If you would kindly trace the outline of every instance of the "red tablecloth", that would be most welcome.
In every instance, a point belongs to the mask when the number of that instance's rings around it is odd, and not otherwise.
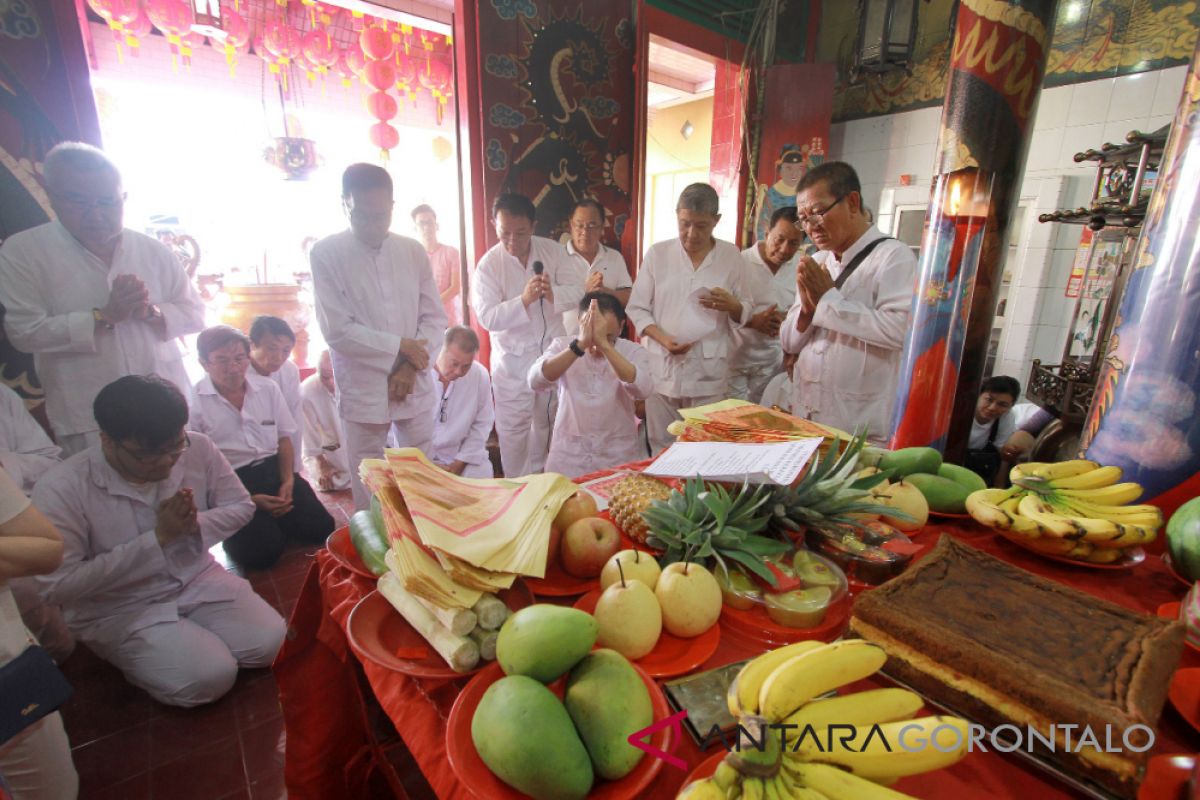
[[[316,687],[313,682],[320,670],[299,668],[316,660],[327,665],[325,679],[333,683],[352,679],[339,674],[337,664],[356,657],[344,641],[345,620],[356,602],[374,588],[371,581],[358,577],[338,564],[327,552],[321,552],[309,573],[306,591],[320,590],[321,604],[300,601],[291,621],[292,631],[318,631],[319,652],[293,646],[300,636],[290,640],[275,667],[281,686],[287,730],[287,778],[290,797],[320,797],[314,786],[329,786],[344,778],[346,761],[361,751],[363,738],[346,732],[354,725],[353,712],[332,706],[348,702],[338,686]],[[441,799],[472,798],[455,778],[446,757],[444,743],[446,718],[464,680],[437,682],[415,680],[363,660],[363,668],[379,702],[390,717],[429,782]],[[931,542],[945,532],[1019,566],[1151,615],[1161,603],[1181,599],[1185,591],[1157,556],[1149,556],[1144,564],[1126,571],[1088,569],[1047,561],[969,522],[964,524],[932,524],[916,537],[918,542]],[[995,753],[973,753],[952,768],[902,780],[894,788],[922,798],[1035,798],[1042,800],[1073,797],[1075,793],[1016,758]],[[1200,736],[1167,705],[1160,722],[1156,753],[1192,753],[1200,749]],[[734,636],[723,635],[719,649],[701,669],[713,668],[755,655],[765,648],[739,642]],[[686,774],[666,765],[644,798],[673,798]],[[685,734],[674,749],[692,768],[716,751],[702,753]],[[1200,666],[1200,657],[1188,650],[1181,666]],[[318,724],[329,732],[322,737]]]

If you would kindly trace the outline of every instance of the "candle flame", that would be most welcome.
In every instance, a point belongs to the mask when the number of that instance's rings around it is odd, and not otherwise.
[[[961,181],[952,178],[951,183],[951,188],[949,202],[949,211],[950,215],[954,216],[958,215],[961,202]]]

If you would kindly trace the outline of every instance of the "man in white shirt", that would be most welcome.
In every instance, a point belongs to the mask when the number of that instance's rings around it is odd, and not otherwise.
[[[420,204],[412,210],[411,215],[418,237],[425,248],[444,309],[447,315],[448,324],[456,325],[461,323],[461,264],[459,252],[456,248],[438,241],[437,234],[439,228],[436,213],[432,207],[426,204]]]
[[[91,405],[96,393],[111,381],[126,374],[160,374],[185,389],[189,384],[175,337],[202,329],[205,309],[181,266],[167,247],[156,240],[123,227],[124,192],[118,170],[103,152],[86,144],[71,142],[58,144],[45,156],[44,175],[48,195],[58,220],[12,235],[0,249],[0,301],[6,309],[4,327],[15,348],[34,354],[36,372],[45,390],[48,418],[60,446],[70,455],[99,442]]]
[[[434,418],[433,447],[429,454],[431,460],[449,472],[469,478],[494,478],[494,472],[486,444],[495,420],[490,379],[486,369],[476,359],[480,341],[473,330],[462,325],[447,329],[443,347],[431,371],[441,398],[433,408]]]
[[[717,193],[710,185],[699,183],[686,186],[676,204],[679,238],[654,244],[647,252],[636,279],[627,312],[649,355],[650,370],[654,380],[654,392],[646,399],[646,414],[651,453],[656,454],[674,441],[666,429],[677,418],[679,409],[725,400],[728,388],[728,360],[733,344],[733,331],[751,316],[752,307],[745,279],[745,263],[734,245],[715,239],[712,232],[720,218]]]
[[[535,209],[532,201],[520,195],[508,194],[497,196],[491,213],[500,243],[492,247],[479,261],[471,291],[471,305],[481,325],[491,333],[491,372],[496,412],[496,424],[503,471],[508,478],[540,472],[545,462],[553,421],[554,393],[532,391],[527,382],[528,369],[556,337],[565,335],[563,313],[575,308],[584,294],[582,271],[570,262],[562,246],[549,239],[533,236]]]
[[[623,308],[627,305],[632,289],[633,282],[624,259],[619,251],[604,246],[601,242],[606,216],[603,206],[595,199],[585,198],[576,203],[569,220],[570,238],[566,245],[568,256],[585,277],[584,283],[586,292],[600,291],[615,296]],[[567,331],[570,336],[578,331],[579,311],[568,311],[564,322]]]
[[[271,380],[279,387],[294,422],[298,425],[302,422],[300,379],[299,369],[290,358],[296,340],[294,332],[286,321],[276,316],[260,315],[253,320],[249,333],[251,345],[250,355],[251,365],[255,373]],[[301,448],[294,447],[294,469],[298,472],[302,468]]]
[[[757,303],[769,303],[767,308],[753,315],[748,324],[734,331],[735,348],[731,361],[729,396],[758,403],[768,382],[781,371],[782,348],[779,338],[779,328],[795,299],[797,266],[799,261],[799,249],[805,235],[796,223],[797,218],[795,206],[785,206],[772,213],[767,237],[741,252],[746,262],[748,286]]]
[[[54,573],[36,578],[47,602],[61,604],[70,629],[98,655],[120,669],[128,681],[166,705],[193,706],[217,700],[233,686],[239,668],[269,667],[284,638],[285,622],[246,582],[217,563],[208,550],[235,532],[252,517],[254,506],[244,487],[212,441],[201,433],[187,433],[188,405],[179,389],[158,376],[124,376],[101,390],[94,401],[101,442],[52,469],[35,488],[33,502],[63,534],[64,562]]]
[[[283,551],[287,539],[307,544],[322,544],[335,527],[334,521],[305,479],[294,471],[294,442],[299,441],[298,429],[277,386],[268,379],[249,372],[250,339],[233,327],[221,325],[203,330],[195,342],[200,361],[207,375],[194,386],[191,429],[208,435],[226,458],[249,493],[256,509],[251,521],[221,543],[228,556],[243,569],[264,569],[274,564]]]
[[[796,358],[795,354],[785,354],[782,363],[783,370],[768,382],[759,401],[760,405],[767,408],[777,407],[787,413],[792,413],[793,375]]]
[[[358,475],[362,458],[381,458],[390,435],[397,447],[414,447],[428,452],[432,434],[432,418],[429,409],[436,398],[427,369],[439,350],[447,319],[424,247],[415,240],[389,233],[394,202],[392,179],[385,169],[371,164],[353,164],[343,173],[343,199],[351,228],[315,243],[310,254],[317,319],[332,356],[355,504],[358,509],[367,508],[370,498]]]
[[[317,373],[310,376],[301,384],[303,432],[303,458],[307,474],[316,479],[318,491],[338,491],[350,488],[350,475],[342,430],[335,403],[336,389],[330,355],[327,349],[320,356]]]
[[[36,482],[42,475],[61,460],[61,450],[51,440],[37,420],[28,412],[24,402],[16,392],[7,386],[0,384],[0,465],[26,494],[31,493]]]
[[[800,182],[797,192],[798,221],[821,252],[814,258],[802,257],[797,276],[797,298],[780,330],[784,350],[799,355],[795,369],[792,413],[851,433],[865,426],[871,444],[885,445],[896,393],[900,355],[909,323],[916,263],[910,248],[874,229],[863,214],[860,182],[853,168],[843,162],[827,162],[811,169]]]

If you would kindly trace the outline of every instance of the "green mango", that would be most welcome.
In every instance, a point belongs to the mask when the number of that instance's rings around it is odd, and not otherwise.
[[[942,463],[941,453],[937,449],[926,447],[908,447],[898,450],[885,452],[881,457],[878,464],[878,468],[886,472],[891,472],[893,479],[902,478],[914,473],[936,474]]]
[[[880,461],[888,451],[884,449],[868,445],[863,447],[858,458],[858,468],[878,467]]]
[[[967,488],[971,491],[975,491],[988,488],[987,483],[976,473],[965,467],[954,464],[943,463],[936,472],[938,476],[952,480]]]
[[[959,483],[937,475],[924,473],[915,473],[907,476],[904,480],[915,486],[925,497],[931,511],[943,513],[956,514],[966,513],[965,504],[966,498],[974,491]]]
[[[1190,581],[1200,580],[1200,498],[1195,498],[1180,506],[1172,515],[1166,525],[1167,546],[1174,569],[1183,577]]]
[[[549,604],[536,604],[519,610],[508,618],[501,627],[496,644],[496,658],[506,675],[525,675],[545,683],[552,682],[571,669],[591,650],[598,636],[598,624],[593,616],[577,609]]]
[[[649,693],[643,680],[625,657],[612,649],[600,649],[589,654],[571,671],[564,698],[564,704],[586,747],[596,774],[607,780],[618,780],[635,768],[645,753],[629,744],[627,737],[653,723],[653,711]]]
[[[471,734],[476,750],[489,769],[504,783],[538,800],[581,800],[591,791],[594,776],[588,753],[564,707],[548,688],[530,677],[515,675],[501,678],[486,690],[471,720]]]

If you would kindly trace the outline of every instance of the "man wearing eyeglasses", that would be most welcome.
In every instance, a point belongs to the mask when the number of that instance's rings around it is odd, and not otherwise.
[[[121,670],[127,680],[166,705],[193,706],[216,701],[233,687],[239,668],[268,668],[282,643],[286,627],[282,617],[243,580],[215,561],[209,550],[247,524],[255,510],[249,494],[215,444],[204,433],[187,433],[188,404],[176,386],[157,376],[125,376],[100,389],[93,404],[101,442],[52,469],[35,488],[33,502],[63,535],[63,562],[52,574],[35,578],[47,603],[61,604],[69,629],[95,653]]]
[[[517,477],[542,471],[548,451],[555,406],[553,392],[534,392],[527,383],[527,371],[557,337],[565,335],[564,313],[576,307],[583,294],[583,272],[569,261],[562,246],[553,240],[533,235],[536,212],[533,202],[520,194],[502,194],[494,200],[492,217],[499,243],[487,251],[478,263],[471,291],[471,306],[481,325],[492,334],[491,367],[497,431],[504,476]]]
[[[349,166],[343,173],[343,200],[351,228],[318,241],[310,252],[317,321],[331,351],[355,507],[366,509],[371,495],[359,479],[358,466],[363,458],[381,458],[389,438],[399,447],[416,447],[428,453],[432,434],[430,409],[435,396],[427,368],[439,352],[447,318],[425,248],[416,240],[390,233],[394,201],[392,177],[380,166],[362,163]]]
[[[58,443],[68,455],[100,441],[90,405],[101,387],[126,374],[160,374],[184,389],[189,383],[175,338],[202,329],[205,310],[182,267],[165,244],[123,226],[124,193],[118,169],[101,150],[76,141],[57,144],[46,156],[42,173],[56,220],[11,236],[0,249],[0,301],[6,309],[4,328],[16,348],[33,354],[37,374],[45,391],[47,412]]]
[[[224,455],[247,490],[257,510],[250,521],[221,544],[233,562],[246,569],[265,569],[277,562],[288,540],[306,544],[322,544],[335,527],[334,521],[305,479],[294,471],[294,449],[299,439],[299,430],[277,385],[269,379],[250,371],[250,341],[240,330],[222,324],[205,329],[196,339],[196,348],[206,377],[195,383],[190,428],[208,435]]]
[[[601,242],[606,216],[603,206],[595,199],[585,198],[576,203],[569,220],[570,237],[565,246],[569,257],[586,277],[584,284],[585,292],[600,291],[615,296],[623,308],[627,305],[632,289],[633,282],[624,259],[619,251],[604,246]],[[565,323],[567,331],[572,334],[579,328],[579,311],[575,309],[567,312]]]
[[[435,407],[433,445],[429,455],[432,461],[453,474],[468,478],[494,478],[494,471],[485,445],[495,420],[490,379],[487,371],[476,359],[480,341],[472,329],[462,326],[454,326],[447,330],[443,347],[432,370],[436,389],[440,391],[440,399]]]
[[[860,184],[854,169],[844,162],[829,162],[813,168],[802,178],[797,191],[798,220],[821,253],[814,258],[802,257],[797,276],[797,297],[779,331],[785,351],[799,355],[794,369],[792,413],[849,432],[868,425],[868,438],[873,444],[884,445],[896,393],[900,355],[910,317],[916,261],[908,247],[875,229],[864,214]]]

